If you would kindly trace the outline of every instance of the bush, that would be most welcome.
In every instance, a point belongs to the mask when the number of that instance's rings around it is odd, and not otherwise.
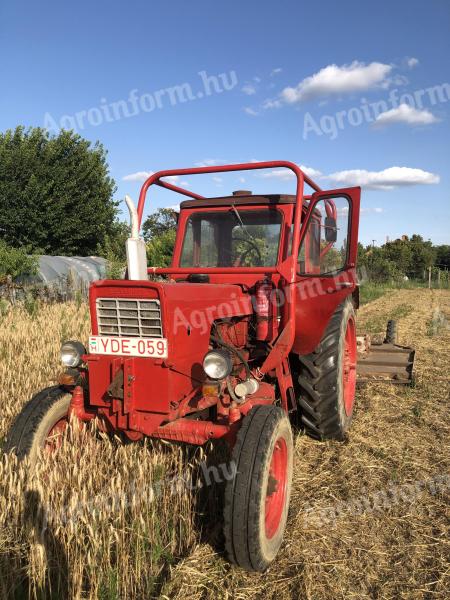
[[[369,279],[374,282],[381,283],[388,283],[399,282],[404,279],[404,273],[400,271],[396,264],[387,259],[375,254],[373,260],[369,261],[367,267],[369,275]]]
[[[9,277],[13,280],[20,276],[32,275],[37,272],[38,262],[37,256],[28,256],[27,249],[21,248],[13,248],[9,246],[2,240],[0,240],[0,281],[5,282]]]
[[[149,266],[158,267],[166,267],[170,266],[172,259],[173,251],[175,243],[176,231],[174,230],[169,230],[157,236],[153,236],[147,243],[147,257]]]

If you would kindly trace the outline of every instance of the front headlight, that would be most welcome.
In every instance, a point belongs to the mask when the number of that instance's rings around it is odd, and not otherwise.
[[[62,362],[65,366],[70,367],[78,367],[82,361],[81,356],[86,353],[86,349],[80,342],[76,341],[67,341],[62,345],[60,353]]]
[[[232,370],[232,361],[230,355],[226,351],[220,350],[215,350],[207,353],[204,358],[203,363],[203,368],[208,377],[215,380],[222,379],[228,376]]]

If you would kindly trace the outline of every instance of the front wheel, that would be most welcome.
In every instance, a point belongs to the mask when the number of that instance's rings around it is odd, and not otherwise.
[[[72,395],[57,385],[45,389],[35,395],[23,408],[14,421],[7,435],[4,447],[4,452],[13,452],[21,459],[29,457],[31,463],[35,461],[39,450],[44,450],[52,451],[60,445],[62,436],[68,424],[68,411]]]
[[[227,482],[225,492],[224,521],[224,532],[228,556],[232,562],[249,571],[264,571],[275,558],[281,545],[287,520],[292,480],[293,462],[293,443],[291,425],[285,412],[281,408],[270,405],[254,407],[244,419],[233,450],[232,458],[236,472],[235,477]]]

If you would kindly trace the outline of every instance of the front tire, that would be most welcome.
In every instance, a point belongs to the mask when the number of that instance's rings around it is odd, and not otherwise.
[[[15,419],[7,435],[4,447],[4,452],[13,452],[21,459],[28,457],[31,462],[35,462],[39,450],[54,450],[61,442],[61,437],[68,424],[68,411],[72,395],[57,385],[45,389],[33,396]]]
[[[264,571],[275,558],[281,545],[287,520],[292,480],[293,462],[293,443],[291,425],[285,412],[281,408],[270,405],[254,407],[244,419],[233,450],[232,459],[236,472],[235,477],[227,482],[225,491],[224,528],[227,554],[233,563],[249,571]]]
[[[331,318],[319,344],[312,354],[298,357],[299,365],[299,375],[298,380],[299,388],[298,401],[301,421],[306,433],[312,437],[319,440],[332,439],[343,440],[351,423],[356,389],[356,366],[357,358],[355,314],[352,302],[347,298],[336,310]]]

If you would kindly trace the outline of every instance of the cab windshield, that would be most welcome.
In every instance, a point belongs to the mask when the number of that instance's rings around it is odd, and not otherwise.
[[[180,267],[240,267],[275,266],[277,262],[281,228],[282,216],[280,212],[273,208],[262,210],[247,210],[232,206],[229,211],[213,212],[201,212],[192,214],[187,221],[180,262]]]

